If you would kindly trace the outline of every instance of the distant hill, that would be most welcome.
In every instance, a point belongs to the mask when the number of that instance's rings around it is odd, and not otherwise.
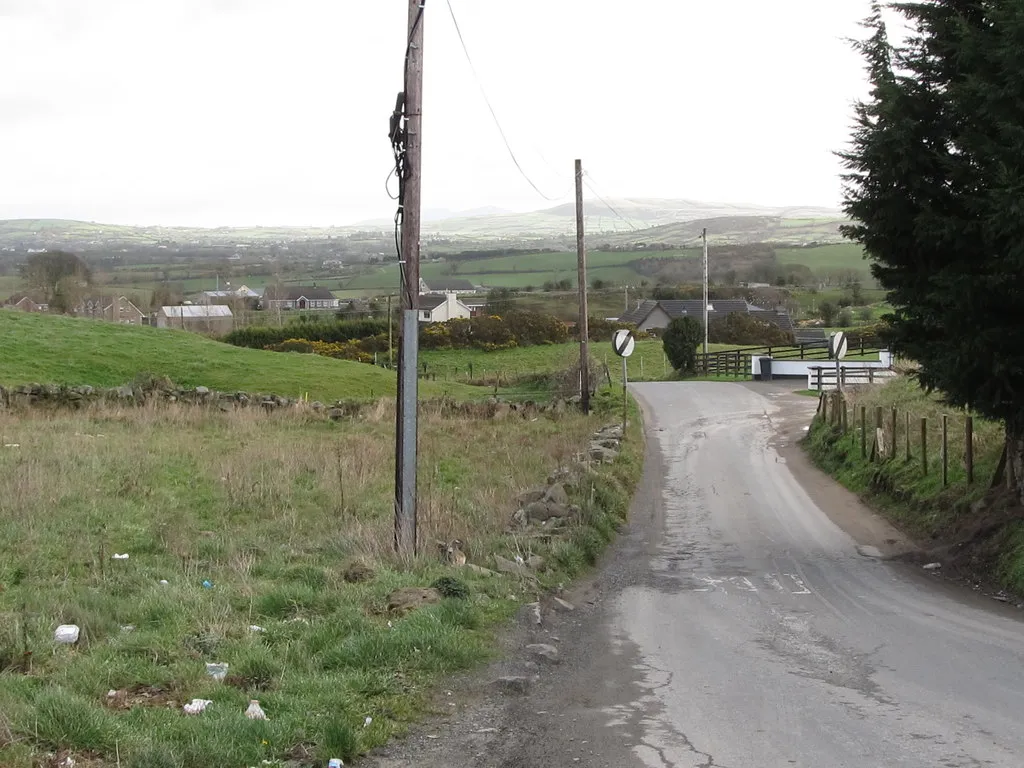
[[[719,242],[758,242],[766,240],[796,244],[839,241],[838,226],[845,220],[838,211],[813,207],[775,207],[646,198],[585,201],[585,224],[590,241],[625,244],[630,242],[677,243],[690,238],[698,222],[705,222]],[[124,246],[149,246],[164,244],[229,246],[238,243],[276,243],[344,237],[367,232],[383,241],[391,238],[392,220],[368,221],[345,227],[237,227],[207,228],[150,226],[138,227],[59,219],[0,220],[0,248]],[[438,239],[468,244],[496,241],[518,241],[546,245],[563,245],[575,232],[575,208],[570,204],[524,213],[512,213],[489,206],[453,214],[445,209],[425,210],[422,228],[425,239]]]
[[[585,225],[589,234],[632,232],[652,227],[683,224],[694,221],[725,218],[732,220],[748,217],[758,217],[794,221],[838,222],[843,218],[841,213],[831,209],[811,207],[780,207],[641,198],[590,200],[585,201]],[[450,218],[423,223],[423,232],[432,234],[528,238],[572,234],[575,230],[575,204],[566,204],[534,212]]]

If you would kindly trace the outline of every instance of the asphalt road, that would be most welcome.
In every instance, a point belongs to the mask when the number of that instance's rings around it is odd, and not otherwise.
[[[948,584],[919,568],[877,557],[904,546],[896,532],[807,465],[795,443],[815,403],[772,386],[706,383],[653,383],[634,386],[646,414],[648,459],[631,526],[598,576],[577,598],[580,608],[569,620],[537,631],[529,640],[556,643],[566,661],[546,672],[531,695],[495,704],[476,701],[449,724],[410,740],[380,765],[529,767],[542,766],[631,766],[657,768],[827,768],[1024,766],[1024,612]]]

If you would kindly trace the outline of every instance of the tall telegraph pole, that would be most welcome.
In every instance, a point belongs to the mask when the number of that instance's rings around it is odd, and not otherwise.
[[[399,169],[401,232],[401,320],[396,421],[395,544],[396,552],[410,556],[416,553],[417,495],[416,480],[418,427],[417,420],[418,311],[419,281],[421,186],[423,48],[424,26],[423,20],[425,0],[409,0],[408,27],[408,41],[405,64],[404,91],[403,154]]]
[[[580,355],[580,372],[581,404],[584,414],[590,414],[589,339],[585,241],[583,207],[583,176],[581,159],[576,159],[575,166],[576,221],[578,268]]]
[[[703,352],[705,356],[708,354],[708,340],[709,336],[708,325],[709,285],[709,268],[708,255],[707,230],[705,227],[702,234],[703,242],[703,323],[704,329]]]

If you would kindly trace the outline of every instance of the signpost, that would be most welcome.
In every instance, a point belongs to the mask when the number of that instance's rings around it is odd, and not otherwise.
[[[829,341],[829,356],[836,361],[836,385],[838,391],[842,391],[842,383],[840,373],[840,361],[846,356],[848,348],[848,341],[844,332],[838,331],[831,335]]]
[[[623,329],[618,330],[614,333],[612,343],[615,354],[622,358],[623,376],[623,439],[625,439],[628,409],[628,398],[627,389],[628,381],[627,358],[632,355],[635,348],[635,339],[631,331]]]

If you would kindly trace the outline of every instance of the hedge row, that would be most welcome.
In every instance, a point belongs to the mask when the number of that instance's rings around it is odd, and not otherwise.
[[[357,320],[336,320],[328,322],[293,322],[281,328],[263,327],[248,327],[236,329],[223,337],[222,341],[236,346],[263,349],[293,339],[299,338],[311,341],[338,343],[386,334],[388,330],[388,320],[374,319],[361,319]]]

